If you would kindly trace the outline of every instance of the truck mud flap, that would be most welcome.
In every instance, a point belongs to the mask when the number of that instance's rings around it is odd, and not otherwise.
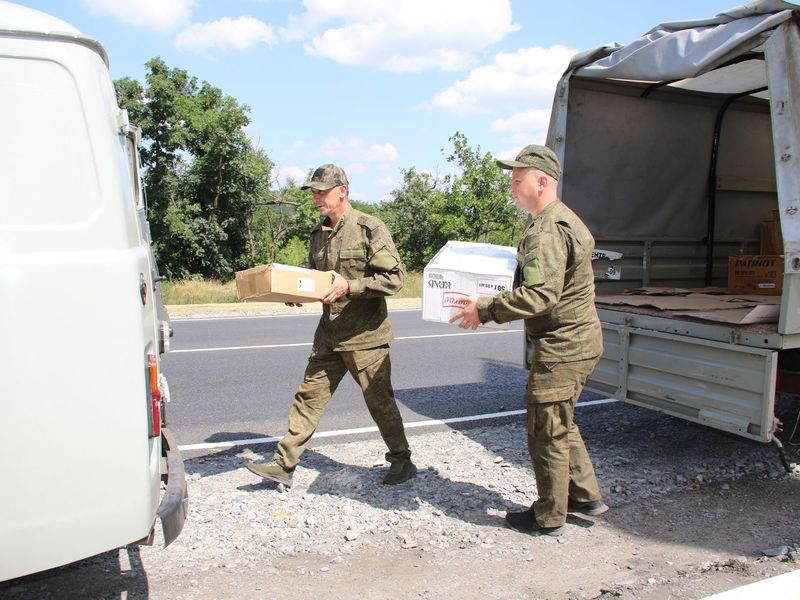
[[[165,547],[177,538],[183,528],[188,510],[188,493],[183,462],[174,434],[167,428],[161,428],[162,452],[166,459],[167,470],[166,475],[166,490],[157,509],[157,517],[161,521]]]

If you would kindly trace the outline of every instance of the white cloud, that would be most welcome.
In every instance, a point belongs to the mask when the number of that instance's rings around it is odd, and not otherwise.
[[[294,155],[308,147],[308,143],[304,140],[296,140],[288,149],[284,151],[284,154],[290,156]]]
[[[278,180],[280,186],[284,186],[289,178],[293,179],[298,185],[305,181],[307,171],[293,165],[289,166],[277,168],[273,176]]]
[[[320,144],[319,154],[332,160],[338,160],[342,162],[362,162],[369,163],[393,161],[397,160],[398,153],[395,147],[390,143],[379,144],[375,143],[371,144],[359,138],[351,136],[344,140],[336,137],[327,138]]]
[[[510,0],[376,0],[368,3],[358,0],[303,0],[305,12],[299,15],[290,15],[287,27],[281,32],[286,39],[306,40],[305,48],[308,53],[350,65],[375,66],[393,72],[415,72],[434,68],[447,70],[464,68],[473,62],[473,54],[498,41],[519,27],[512,23]]]
[[[495,120],[491,124],[489,130],[492,133],[508,134],[506,137],[513,142],[518,143],[520,147],[532,143],[544,144],[549,125],[551,109],[532,109],[515,114],[508,118]],[[518,147],[514,152],[513,157],[519,149]]]
[[[225,51],[236,50],[244,52],[256,43],[264,43],[271,46],[278,42],[278,38],[271,27],[258,19],[248,16],[243,16],[236,19],[225,17],[217,21],[200,23],[194,23],[180,32],[175,41],[175,47],[180,51],[203,53],[213,49]]]
[[[492,64],[473,69],[465,79],[458,81],[445,90],[435,95],[430,103],[431,107],[449,110],[459,114],[515,109],[533,105],[549,106],[557,83],[576,50],[563,46],[557,45],[549,48],[533,47],[521,49],[514,53],[500,53],[496,55]]]
[[[195,0],[83,0],[84,4],[91,14],[98,16],[109,15],[122,22],[133,26],[161,32],[169,31],[188,22]]]
[[[318,142],[310,142],[306,140],[297,140],[279,153],[292,162],[292,166],[276,167],[276,177],[280,185],[285,185],[287,177],[293,177],[297,183],[304,181],[309,170],[325,163],[333,163],[343,167],[350,181],[350,198],[367,202],[377,202],[388,195],[388,190],[396,183],[396,177],[390,178],[386,175],[395,170],[399,154],[391,142],[373,143],[352,135],[344,137],[330,137]],[[385,189],[375,191],[374,185]],[[297,167],[298,163],[305,167]],[[368,182],[374,186],[369,188]]]
[[[350,198],[366,202],[377,202],[388,196],[388,191],[393,185],[394,179],[374,177],[378,173],[386,173],[392,171],[395,167],[394,162],[398,160],[399,154],[394,145],[388,142],[382,143],[370,143],[355,136],[349,136],[345,138],[332,137],[324,139],[317,147],[313,155],[318,160],[310,167],[316,167],[320,163],[334,163],[340,165],[346,172],[350,181]],[[362,191],[368,180],[385,189],[366,193]],[[308,146],[307,150],[314,146]]]
[[[365,193],[358,191],[354,191],[351,187],[348,194],[349,198],[355,200],[362,202],[370,202],[370,200]]]

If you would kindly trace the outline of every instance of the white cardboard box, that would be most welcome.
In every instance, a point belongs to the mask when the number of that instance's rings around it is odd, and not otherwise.
[[[446,322],[461,309],[469,296],[493,296],[500,292],[511,288],[516,264],[516,248],[482,243],[454,241],[448,241],[426,266],[423,273],[422,310],[422,318],[427,321]],[[511,324],[498,324],[491,321],[482,326],[507,330]]]

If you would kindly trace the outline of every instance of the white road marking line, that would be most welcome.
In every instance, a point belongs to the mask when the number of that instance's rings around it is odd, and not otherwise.
[[[404,428],[409,429],[483,420],[502,417],[524,415],[526,410],[507,411],[441,419],[435,419],[422,421],[404,422]],[[179,450],[184,451],[229,448],[240,446],[277,442],[282,438],[276,437],[265,437],[212,443],[203,443],[180,445]],[[378,428],[374,426],[330,431],[314,433],[314,438],[325,438],[378,432]],[[576,408],[619,402],[615,399],[607,398],[577,403]]]
[[[300,347],[307,346],[312,346],[312,342],[303,342],[301,343],[281,344],[248,346],[230,347],[197,348],[193,349],[173,350],[171,349],[168,354],[193,353],[200,352],[204,352],[246,350],[278,348]]]
[[[169,322],[176,322],[187,323],[192,322],[223,321],[249,319],[272,319],[284,317],[294,318],[301,317],[318,317],[323,313],[319,312],[306,312],[302,313],[280,313],[257,315],[234,315],[224,316],[192,317],[188,316],[180,317],[170,317]]]
[[[221,351],[283,348],[311,346],[313,342],[303,342],[301,343],[277,344],[230,347],[223,347],[201,348],[170,350],[169,354]],[[502,334],[507,333],[522,332],[522,329],[512,329],[508,330],[490,330],[459,333],[437,334],[414,336],[404,336],[396,337],[395,341],[415,340],[419,339],[440,338],[460,336]]]
[[[271,319],[283,317],[304,317],[308,316],[317,317],[321,316],[322,311],[294,313],[290,312],[281,312],[270,314],[242,315],[212,316],[197,317],[187,316],[171,317],[168,321],[173,322],[211,321],[239,320],[244,319],[261,319],[259,318]],[[421,308],[401,308],[393,309],[389,308],[388,313],[399,312],[421,312]]]

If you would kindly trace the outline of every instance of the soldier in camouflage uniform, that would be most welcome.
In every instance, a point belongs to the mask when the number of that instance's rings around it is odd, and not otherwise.
[[[598,516],[609,509],[603,501],[592,465],[577,425],[573,421],[574,408],[587,379],[596,365],[602,352],[601,328],[594,304],[594,281],[591,263],[594,240],[586,225],[556,196],[561,167],[555,154],[547,146],[529,145],[522,149],[514,161],[497,160],[498,167],[512,170],[511,192],[517,206],[532,215],[518,248],[514,287],[493,297],[473,297],[469,305],[452,318],[463,328],[473,328],[490,320],[501,323],[524,318],[526,335],[533,345],[534,353],[526,390],[528,446],[537,484],[538,498],[527,511],[506,513],[506,521],[511,527],[532,534],[558,535],[562,532],[568,511]]]
[[[309,249],[308,267],[332,272],[333,288],[322,300],[323,314],[315,333],[312,351],[303,380],[290,407],[287,432],[279,443],[271,462],[249,464],[247,468],[259,476],[291,486],[293,472],[318,424],[326,406],[345,373],[349,372],[361,388],[370,414],[377,425],[388,450],[385,456],[391,467],[383,478],[384,484],[398,484],[410,479],[416,472],[391,384],[391,369],[388,344],[393,338],[385,298],[399,291],[404,283],[405,271],[390,234],[381,220],[356,210],[349,205],[348,182],[344,169],[328,163],[316,169],[301,189],[311,189],[316,206],[324,218],[312,232]]]

